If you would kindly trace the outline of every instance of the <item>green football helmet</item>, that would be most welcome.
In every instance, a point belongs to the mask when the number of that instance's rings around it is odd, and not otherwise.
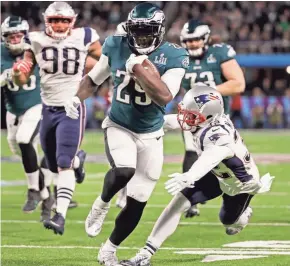
[[[165,25],[164,27],[165,17],[164,12],[160,8],[155,5],[151,3],[146,2],[137,5],[129,14],[125,25],[125,29],[127,33],[128,43],[131,50],[136,53],[141,54],[148,54],[154,51],[161,43],[163,39],[165,31]]]
[[[19,54],[23,52],[24,51],[25,43],[24,38],[22,39],[20,43],[14,44],[13,44],[9,42],[7,37],[11,34],[21,32],[25,35],[28,33],[29,27],[28,22],[20,17],[16,16],[10,16],[5,19],[1,26],[1,33],[2,39],[5,45],[9,51],[14,54]]]
[[[202,22],[197,20],[190,20],[189,22],[185,23],[181,32],[180,39],[182,46],[187,49],[191,57],[199,57],[203,55],[208,48],[209,42],[210,32],[211,32],[208,24]],[[186,41],[195,41],[193,40],[199,41],[197,40],[202,40],[203,42],[203,47],[200,47],[196,49],[189,49],[186,44]]]

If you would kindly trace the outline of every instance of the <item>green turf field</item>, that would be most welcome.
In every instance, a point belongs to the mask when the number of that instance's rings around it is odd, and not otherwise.
[[[250,150],[254,154],[270,153],[267,163],[261,161],[259,168],[262,175],[268,172],[276,176],[271,193],[257,196],[251,201],[254,212],[250,225],[240,235],[234,236],[226,236],[218,218],[218,214],[221,201],[217,199],[201,206],[201,216],[190,219],[183,218],[180,226],[173,236],[168,239],[161,250],[157,253],[152,262],[154,266],[172,266],[179,265],[188,266],[206,264],[202,260],[210,260],[213,255],[219,255],[222,260],[208,263],[215,266],[251,266],[255,265],[276,266],[290,266],[290,162],[279,163],[280,158],[290,155],[290,132],[246,132],[242,134]],[[89,266],[98,265],[96,258],[100,246],[109,235],[113,227],[115,218],[119,211],[113,204],[100,235],[93,239],[87,237],[84,227],[84,221],[94,200],[101,190],[104,174],[108,168],[107,164],[95,162],[87,163],[87,178],[83,184],[77,186],[74,198],[81,206],[68,212],[66,230],[64,236],[54,235],[52,231],[45,230],[39,220],[39,210],[32,214],[23,214],[21,209],[25,199],[26,188],[21,182],[16,186],[16,182],[25,180],[21,164],[17,162],[2,161],[1,177],[3,181],[12,181],[13,186],[1,186],[1,206],[2,266]],[[167,179],[167,175],[181,170],[181,163],[166,163],[163,168],[162,176],[146,208],[142,219],[138,227],[124,243],[118,253],[119,258],[123,259],[133,256],[144,243],[158,217],[171,198],[164,189],[164,183]],[[90,155],[97,154],[103,154],[104,150],[102,134],[89,132],[85,136],[83,147]],[[165,154],[183,155],[183,146],[180,134],[168,134],[165,138]],[[5,137],[5,132],[2,132],[1,145],[2,158],[11,156]],[[243,245],[251,243],[245,241],[259,241],[260,247]],[[235,242],[244,242],[233,246],[224,246]],[[233,260],[239,255],[244,256],[242,260]],[[246,259],[245,255],[257,257]]]

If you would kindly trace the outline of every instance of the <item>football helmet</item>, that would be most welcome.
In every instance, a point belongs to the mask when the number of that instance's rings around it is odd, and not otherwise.
[[[141,54],[148,54],[152,52],[159,47],[163,39],[165,32],[165,27],[164,23],[165,21],[165,17],[164,13],[160,8],[155,5],[151,3],[146,2],[137,5],[129,14],[125,25],[125,29],[127,33],[128,43],[131,50],[136,53]]]
[[[224,106],[222,97],[220,93],[216,90],[202,83],[196,83],[185,95],[183,99],[178,106],[178,112],[177,119],[181,128],[184,130],[194,131],[198,128],[203,127],[207,125],[215,119],[223,115],[224,113]]]
[[[27,21],[22,19],[21,17],[15,16],[8,16],[4,21],[1,26],[1,31],[2,39],[5,45],[10,52],[14,54],[20,54],[24,51],[25,47],[25,43],[24,38],[27,34],[29,30],[29,26]],[[9,39],[9,35],[16,33],[23,33],[23,36],[20,37],[20,42],[16,43],[12,43]]]
[[[210,32],[211,32],[208,24],[202,22],[197,20],[190,20],[189,22],[185,23],[181,32],[180,38],[181,44],[183,47],[187,49],[191,57],[199,57],[203,55],[208,48],[209,42]],[[199,41],[199,40],[203,41],[203,45],[201,47],[193,48],[188,47],[186,43],[188,41]]]
[[[62,40],[66,38],[69,35],[75,24],[77,15],[71,6],[65,2],[55,2],[51,4],[50,4],[43,14],[45,22],[46,32],[46,34],[53,38],[58,40]],[[55,19],[65,19],[69,21],[69,23],[67,27],[59,30],[54,29],[52,25],[52,20]]]

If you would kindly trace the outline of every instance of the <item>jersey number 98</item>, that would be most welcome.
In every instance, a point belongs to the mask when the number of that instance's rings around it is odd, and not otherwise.
[[[62,51],[62,69],[61,71],[65,74],[70,75],[74,75],[78,73],[79,66],[79,62],[78,62],[80,55],[79,50],[75,48],[64,48]],[[45,73],[50,74],[54,74],[58,72],[59,70],[59,63],[58,63],[60,59],[59,51],[57,48],[53,47],[45,47],[42,51],[42,56],[43,60],[47,62],[51,62],[51,65],[43,70]]]

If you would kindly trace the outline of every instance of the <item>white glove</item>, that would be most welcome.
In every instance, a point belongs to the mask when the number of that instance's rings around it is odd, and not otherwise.
[[[168,176],[172,178],[165,183],[165,188],[169,194],[173,195],[173,196],[187,187],[193,188],[194,187],[194,183],[187,173],[179,174],[181,173],[174,173]]]
[[[70,100],[66,102],[65,106],[66,116],[67,116],[73,119],[78,119],[79,115],[79,113],[78,108],[81,103],[79,98],[76,96],[70,99]]]
[[[265,173],[265,175],[261,177],[260,181],[262,185],[260,189],[259,189],[257,193],[265,193],[270,191],[273,180],[275,177],[270,175],[268,172],[266,175]]]
[[[12,82],[12,69],[6,69],[6,71],[5,69],[1,75],[1,87],[6,85],[7,83]]]
[[[137,64],[142,64],[144,60],[148,58],[148,56],[146,55],[142,55],[136,56],[135,54],[131,54],[127,61],[126,62],[126,69],[127,73],[132,74],[133,72],[133,67]]]

